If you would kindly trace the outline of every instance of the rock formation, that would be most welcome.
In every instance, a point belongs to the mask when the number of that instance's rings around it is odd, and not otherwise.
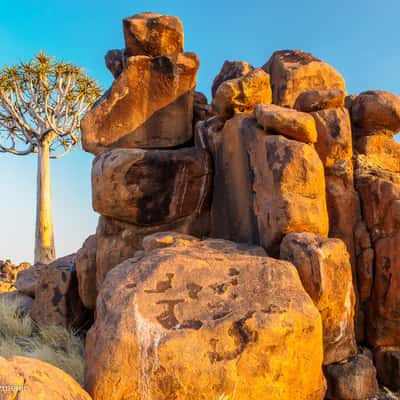
[[[347,96],[343,77],[334,68],[310,54],[296,50],[276,51],[261,69],[240,61],[226,61],[212,84],[212,103],[195,89],[199,58],[193,53],[184,53],[183,26],[178,18],[146,13],[124,19],[125,49],[108,51],[105,62],[116,80],[82,121],[83,148],[96,155],[92,172],[93,207],[100,215],[97,231],[83,245],[72,265],[35,266],[19,274],[15,287],[35,298],[32,314],[40,322],[50,321],[67,326],[87,318],[95,308],[96,319],[87,336],[86,385],[94,400],[211,399],[230,395],[236,400],[324,400],[368,400],[377,394],[379,381],[394,390],[400,389],[400,145],[392,138],[400,128],[400,98],[390,93],[375,90]],[[370,348],[360,353],[357,344]]]

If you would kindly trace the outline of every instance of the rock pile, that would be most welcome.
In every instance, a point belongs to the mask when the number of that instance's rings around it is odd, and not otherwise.
[[[35,302],[32,313],[41,324],[47,321],[70,325],[88,318],[87,309],[96,310],[96,321],[88,333],[86,361],[86,386],[94,400],[206,399],[230,396],[236,399],[323,400],[369,399],[378,393],[377,380],[394,390],[400,389],[400,146],[392,137],[400,128],[400,98],[387,92],[371,91],[347,97],[344,79],[334,68],[310,54],[296,50],[277,51],[261,69],[240,61],[226,61],[213,83],[211,105],[195,88],[199,59],[194,53],[184,53],[183,27],[179,19],[149,12],[124,19],[125,49],[107,52],[106,63],[116,81],[81,122],[84,149],[96,155],[92,172],[93,207],[101,215],[96,234],[87,239],[77,256],[43,268],[24,282],[27,294],[34,288]],[[372,351],[358,352],[357,342]]]

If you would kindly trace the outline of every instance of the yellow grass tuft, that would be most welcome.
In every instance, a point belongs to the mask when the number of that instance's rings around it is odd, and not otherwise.
[[[24,314],[19,311],[19,303],[16,301],[4,300],[0,300],[0,356],[7,358],[13,356],[24,356],[39,359],[57,367],[74,377],[76,381],[83,385],[84,369],[83,352],[84,354],[84,343],[82,338],[73,332],[62,327],[55,326],[43,327],[38,327],[30,317]]]

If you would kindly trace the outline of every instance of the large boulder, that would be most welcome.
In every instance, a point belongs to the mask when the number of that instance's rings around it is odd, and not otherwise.
[[[274,105],[257,104],[255,108],[256,121],[267,131],[280,134],[292,139],[307,143],[316,143],[318,135],[315,122],[309,114]]]
[[[5,400],[11,400],[15,399],[22,400],[30,400],[34,399],[41,400],[91,400],[91,398],[73,378],[54,366],[36,359],[21,357],[14,357],[7,359],[0,357],[0,399]]]
[[[238,400],[267,398],[273,400],[323,400],[325,391],[325,383],[321,369],[322,359],[322,336],[320,315],[302,286],[295,268],[289,263],[265,257],[262,249],[219,240],[197,240],[192,237],[174,238],[170,232],[168,240],[161,240],[159,233],[154,240],[147,238],[144,254],[126,261],[109,273],[99,295],[96,322],[87,337],[86,360],[86,387],[96,400],[121,400],[129,397],[133,400],[149,398],[166,399],[212,399],[231,394]]]
[[[270,76],[261,69],[256,69],[241,77],[223,82],[218,88],[212,102],[212,109],[216,116],[223,120],[230,119],[237,112],[251,112],[256,104],[269,104],[272,100],[272,94],[270,84]]]
[[[202,214],[182,219],[168,224],[144,227],[126,223],[112,218],[101,216],[97,227],[96,236],[96,288],[100,289],[108,272],[121,263],[129,258],[133,257],[137,251],[141,249],[142,243],[144,237],[158,232],[172,230],[183,233],[201,237],[208,234],[209,224],[209,215],[207,211]]]
[[[310,231],[327,237],[328,231],[328,218],[326,204],[324,170],[318,155],[312,146],[274,134],[269,134],[259,127],[253,114],[237,114],[222,127],[205,123],[199,127],[200,142],[204,143],[213,155],[214,167],[214,192],[211,213],[211,236],[232,240],[261,244],[272,255],[279,253],[279,244],[285,234],[292,231]]]
[[[184,34],[182,22],[178,17],[163,15],[156,13],[146,12],[123,19],[123,26],[126,50],[129,56],[134,56],[143,55],[153,57],[164,55],[168,55],[183,52],[184,44]]]
[[[356,353],[356,347],[353,322],[355,305],[355,295],[352,280],[352,272],[349,255],[343,242],[338,239],[326,239],[314,234],[302,232],[304,233],[290,233],[282,240],[280,251],[280,258],[292,262],[297,269],[304,287],[314,302],[321,314],[323,327],[324,355],[324,361],[325,365],[345,360]]]
[[[385,91],[376,90],[363,92],[354,99],[351,105],[351,115],[355,136],[367,136],[377,134],[386,134],[392,136],[400,130],[400,97]]]
[[[40,325],[56,325],[64,327],[81,328],[85,325],[90,318],[90,314],[83,304],[79,296],[78,289],[78,284],[75,263],[76,254],[74,254],[58,259],[41,270],[39,280],[35,292],[35,298],[30,316]]]
[[[224,82],[228,80],[235,79],[246,75],[254,69],[249,63],[240,61],[230,61],[226,60],[223,65],[220,71],[213,81],[211,92],[212,92],[212,97],[214,97],[216,93],[219,86]]]
[[[89,309],[94,309],[95,307],[97,295],[96,284],[96,235],[92,235],[87,238],[82,247],[76,254],[76,270],[78,282],[78,287],[79,295],[85,307]]]
[[[281,106],[293,108],[298,96],[305,91],[312,90],[338,89],[345,92],[345,83],[343,78],[333,67],[310,54],[302,51],[294,50],[284,50],[275,52],[267,63],[262,68],[271,75],[271,84],[273,95],[273,103]]]
[[[168,56],[161,56],[153,58],[145,56],[137,56],[127,59],[125,68],[110,88],[86,115],[81,122],[83,147],[87,151],[96,154],[111,148],[156,148],[173,147],[187,142],[192,136],[192,129],[194,90],[199,62],[198,57],[192,53],[178,53]]]
[[[205,150],[196,148],[187,148],[178,150],[159,150],[117,149],[98,155],[94,161],[92,171],[92,184],[93,208],[101,214],[106,216],[137,225],[150,226],[166,224],[193,215],[200,214],[207,206],[210,195],[210,189],[212,174],[210,157]]]

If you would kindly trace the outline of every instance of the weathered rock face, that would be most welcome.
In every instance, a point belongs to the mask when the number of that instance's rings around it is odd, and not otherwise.
[[[41,272],[46,266],[43,264],[34,264],[29,268],[18,273],[16,281],[15,286],[18,291],[31,297],[35,296],[36,287],[37,287]]]
[[[277,135],[257,135],[249,145],[250,162],[254,176],[253,191],[257,194],[254,198],[254,208],[257,216],[259,231],[260,242],[270,255],[279,253],[279,244],[284,235],[290,232],[301,231],[311,232],[326,237],[328,233],[328,217],[326,205],[325,184],[323,166],[314,148],[309,145]]]
[[[246,75],[238,78],[225,81],[219,86],[213,99],[212,106],[213,112],[222,120],[230,119],[237,112],[251,112],[256,104],[269,104],[272,100],[272,94],[270,84],[270,76],[261,69],[254,69]]]
[[[394,347],[392,348],[379,348],[374,351],[374,360],[376,367],[378,375],[379,381],[385,386],[395,391],[400,390],[400,347]]]
[[[30,314],[33,304],[33,300],[31,297],[18,292],[19,291],[13,291],[5,293],[0,293],[0,303],[11,304],[16,307],[17,311],[21,314]]]
[[[199,62],[198,57],[192,53],[179,53],[169,56],[161,56],[153,58],[142,56],[130,57],[127,61],[126,67],[111,87],[86,116],[81,122],[83,146],[86,151],[96,154],[102,151],[112,148],[154,148],[173,147],[184,143],[192,137],[192,129],[194,90]]]
[[[271,75],[271,84],[273,95],[273,103],[281,106],[293,108],[298,96],[305,91],[312,90],[338,89],[345,92],[345,85],[343,77],[331,66],[325,63],[308,53],[296,50],[285,50],[275,52],[267,63],[262,68]]]
[[[372,360],[365,355],[360,354],[343,363],[330,365],[325,368],[325,374],[328,384],[328,388],[326,398],[333,400],[364,400],[371,399],[378,393],[379,389],[376,377],[376,371],[374,366]]]
[[[398,311],[400,302],[400,266],[397,252],[400,247],[400,172],[393,163],[383,161],[377,162],[375,157],[369,159],[368,154],[357,156],[356,182],[361,202],[364,220],[368,235],[364,234],[364,248],[365,254],[372,258],[371,250],[367,250],[369,245],[373,251],[374,266],[370,272],[370,264],[364,265],[359,263],[358,268],[359,279],[363,281],[363,297],[365,301],[366,315],[366,334],[368,342],[374,346],[395,346],[399,345],[400,329],[400,316]],[[393,148],[400,146],[393,141],[392,144]],[[385,169],[378,167],[385,164]],[[370,292],[370,298],[366,298]],[[384,153],[382,159],[386,157]],[[391,171],[389,167],[394,167]]]
[[[384,91],[374,90],[376,91],[368,91],[361,93],[358,97],[354,99],[351,105],[351,114],[355,136],[367,136],[377,134],[387,134],[392,136],[400,130],[400,97]]]
[[[95,307],[97,295],[96,284],[96,235],[92,235],[86,239],[82,247],[78,252],[76,256],[76,270],[78,282],[78,287],[79,295],[85,307],[89,309],[94,309]]]
[[[352,137],[351,124],[348,109],[344,108],[338,108],[318,111],[311,114],[315,121],[318,133],[318,139],[315,146],[318,153],[325,166],[329,167],[334,165],[338,161],[351,159],[353,154],[352,145]]]
[[[325,167],[326,193],[329,218],[329,236],[341,239],[346,243],[353,265],[355,265],[354,230],[361,218],[358,195],[354,187],[352,155],[353,157],[353,146],[351,124],[348,110],[342,107],[318,111],[311,114],[315,120],[318,133],[318,140],[315,146],[318,153]],[[354,266],[353,271],[353,279],[356,284],[356,269]]]
[[[215,96],[218,88],[222,83],[228,80],[234,79],[245,76],[254,69],[249,63],[240,61],[230,61],[226,60],[223,65],[220,72],[215,78],[212,85],[212,97]]]
[[[124,261],[134,256],[140,248],[144,237],[158,232],[172,230],[201,237],[208,234],[209,224],[209,220],[208,212],[164,225],[160,225],[144,227],[125,223],[111,218],[100,216],[96,234],[96,287],[100,289],[107,273],[112,269]]]
[[[146,226],[163,225],[193,215],[201,214],[208,205],[212,173],[209,155],[205,150],[192,148],[177,150],[159,150],[120,149],[102,153],[94,160],[92,174],[93,208],[103,215],[138,225]]]
[[[352,272],[349,255],[343,242],[338,239],[326,239],[314,234],[302,232],[304,233],[290,233],[283,239],[280,249],[280,258],[292,262],[297,269],[304,287],[314,302],[321,314],[323,327],[324,353],[324,365],[341,361],[355,354],[357,350],[355,340],[353,320],[354,316],[355,296],[352,281]]]
[[[32,358],[18,357],[14,357],[7,359],[0,357],[0,379],[2,388],[9,388],[1,391],[0,399],[9,400],[15,399],[22,400],[30,400],[34,399],[47,400],[91,400],[91,398],[80,386],[74,379],[59,369],[51,365]]]
[[[162,15],[157,13],[146,12],[132,16],[123,20],[123,27],[125,39],[126,49],[129,56],[134,56],[143,55],[153,57],[164,55],[169,55],[183,52],[184,44],[184,35],[182,23],[178,17]]]
[[[166,240],[161,240],[163,249],[157,249],[157,242],[147,240],[147,245],[154,250],[125,262],[109,273],[99,296],[96,321],[87,338],[86,369],[86,386],[95,399],[122,400],[129,395],[133,400],[147,398],[170,399],[208,399],[234,393],[237,400],[264,398],[282,400],[295,398],[301,400],[324,399],[325,384],[321,369],[322,357],[322,336],[320,315],[302,287],[295,268],[289,263],[260,256],[263,251],[219,240],[200,241],[187,237],[180,240],[168,240],[172,246],[164,247]]]
[[[307,143],[315,143],[317,140],[317,132],[315,122],[309,114],[300,112],[275,105],[270,105],[258,104],[255,108],[255,113],[257,121],[265,130],[277,133],[296,140]]]
[[[214,130],[212,126],[203,125],[203,133],[199,133],[203,138],[203,143],[207,143],[213,156],[215,173],[214,178],[214,192],[211,216],[211,235],[231,240],[262,244],[269,254],[279,253],[279,243],[285,234],[292,231],[308,231],[327,236],[328,230],[328,221],[325,196],[325,183],[323,167],[318,155],[311,146],[276,135],[268,134],[258,127],[256,119],[250,114],[240,114],[226,122],[222,130]]]
[[[297,110],[304,112],[314,112],[326,109],[339,108],[344,106],[345,94],[342,90],[336,89],[332,89],[328,90],[308,90],[300,94],[297,98],[294,107]]]
[[[87,309],[83,306],[78,293],[78,285],[75,266],[75,254],[58,259],[41,270],[40,277],[35,292],[35,298],[32,309],[31,316],[39,325],[58,325],[66,327],[71,327],[80,328],[90,319],[90,314]]]

